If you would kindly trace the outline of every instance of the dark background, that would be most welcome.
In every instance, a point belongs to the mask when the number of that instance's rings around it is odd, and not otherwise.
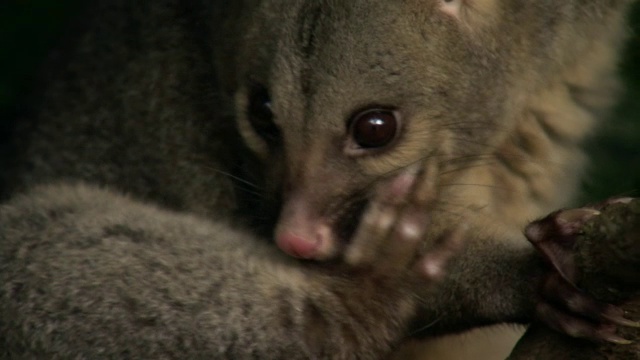
[[[87,3],[79,0],[0,0],[0,132],[7,133],[8,121],[20,106],[20,101],[29,91],[40,64],[54,45],[58,42],[65,32],[70,21],[79,14],[81,3]],[[596,136],[589,144],[589,151],[593,161],[589,173],[584,182],[584,196],[582,202],[601,199],[614,195],[640,196],[640,3],[636,3],[629,20],[634,33],[627,45],[621,71],[626,87],[626,93],[615,110],[613,118],[601,127]]]

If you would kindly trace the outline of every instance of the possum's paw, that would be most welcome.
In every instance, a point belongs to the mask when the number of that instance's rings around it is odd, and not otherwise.
[[[555,270],[546,277],[542,285],[541,294],[543,299],[536,308],[538,318],[554,329],[572,336],[621,344],[629,343],[629,341],[617,335],[616,331],[618,326],[631,326],[636,327],[640,325],[636,322],[626,319],[622,310],[618,307],[597,301],[588,294],[577,287],[575,283],[579,276],[574,255],[574,246],[581,233],[583,225],[591,218],[600,214],[600,210],[613,203],[626,202],[631,200],[624,198],[609,200],[600,204],[590,207],[557,211],[528,225],[525,231],[525,235]]]
[[[461,247],[462,237],[460,232],[453,232],[431,246],[427,253],[421,253],[429,226],[430,214],[435,192],[435,181],[428,166],[423,165],[412,167],[379,184],[375,195],[364,214],[353,239],[345,253],[345,263],[355,267],[366,267],[380,274],[400,274],[408,270],[432,280],[438,280],[443,277],[446,265],[451,257],[455,255]]]

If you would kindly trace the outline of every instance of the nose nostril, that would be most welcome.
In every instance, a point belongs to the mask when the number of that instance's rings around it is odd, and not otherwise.
[[[317,250],[320,245],[319,241],[320,239],[316,237],[307,237],[299,236],[291,232],[276,235],[276,243],[278,247],[286,253],[297,258],[308,259],[314,258],[317,254]]]

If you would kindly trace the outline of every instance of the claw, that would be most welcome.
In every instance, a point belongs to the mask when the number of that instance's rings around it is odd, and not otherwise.
[[[601,212],[597,210],[588,208],[580,208],[578,209],[572,209],[563,211],[559,213],[557,219],[558,223],[563,224],[579,222],[584,222],[591,218],[595,216],[600,215]]]
[[[614,334],[610,334],[603,337],[602,340],[615,344],[620,345],[629,345],[634,343],[633,341],[626,339]]]
[[[631,197],[624,197],[622,198],[618,198],[609,200],[608,204],[628,204],[635,200]]]
[[[622,310],[615,307],[611,307],[601,314],[602,318],[614,324],[622,326],[636,328],[640,328],[640,322],[628,319],[623,316],[624,312]]]
[[[627,197],[621,197],[619,198],[610,198],[602,202],[595,204],[593,204],[589,207],[591,207],[598,210],[603,210],[612,205],[621,204],[628,204],[635,200],[637,198]]]

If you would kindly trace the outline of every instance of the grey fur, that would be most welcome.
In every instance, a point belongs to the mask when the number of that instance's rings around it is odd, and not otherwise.
[[[0,300],[0,343],[4,358],[380,358],[404,336],[409,319],[419,329],[437,320],[425,333],[438,335],[487,324],[531,321],[541,263],[519,233],[526,222],[568,202],[574,193],[583,161],[580,145],[595,121],[605,115],[615,96],[615,55],[624,36],[623,14],[630,1],[465,0],[466,17],[456,20],[438,13],[438,1],[325,0],[313,4],[324,9],[301,17],[310,1],[127,1],[113,0],[93,3],[83,25],[61,53],[55,53],[42,80],[43,89],[32,113],[16,122],[14,163],[2,172],[10,201],[0,211]],[[440,288],[399,283],[387,287],[361,288],[358,281],[377,280],[369,275],[347,278],[287,259],[259,236],[234,228],[261,221],[271,230],[274,219],[269,217],[283,188],[312,187],[308,202],[328,212],[345,205],[383,175],[433,153],[441,150],[440,189],[433,237],[465,219],[473,231],[473,240],[451,268],[452,275]],[[338,153],[331,146],[341,139],[350,113],[372,101],[398,102],[416,113],[403,151],[367,160],[325,155]],[[283,152],[269,152],[246,124],[245,105],[249,80],[263,83],[273,93],[276,117],[287,146]],[[417,315],[394,304],[406,302],[409,309],[418,298],[422,306]],[[327,170],[335,181],[323,181]]]
[[[0,236],[1,289],[0,294],[0,356],[4,359],[238,359],[380,358],[397,341],[413,308],[408,289],[380,278],[373,284],[367,284],[376,277],[354,275],[347,277],[311,269],[286,258],[264,242],[225,223],[210,222],[191,215],[173,213],[123,197],[108,191],[80,184],[43,186],[2,206],[0,216],[3,231]]]

